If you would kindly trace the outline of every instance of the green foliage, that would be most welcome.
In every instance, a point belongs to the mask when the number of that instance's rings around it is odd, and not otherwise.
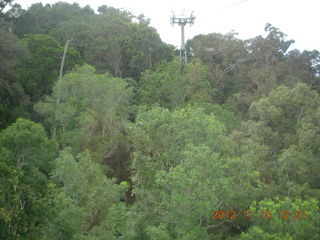
[[[44,6],[40,3],[33,4],[30,8],[18,17],[16,25],[14,31],[20,38],[26,34],[48,34],[49,31],[58,25],[62,22],[70,20],[80,20],[82,21],[87,19],[94,14],[93,10],[87,7],[81,8],[78,3],[70,4],[63,2],[59,2],[52,5],[48,4]]]
[[[236,117],[234,113],[228,109],[225,105],[214,104],[210,103],[198,102],[200,103],[196,103],[195,105],[200,107],[203,108],[205,113],[208,114],[214,114],[217,119],[218,120],[223,123],[228,131],[229,132],[230,132],[236,128],[240,122],[240,120]]]
[[[126,234],[126,230],[125,219],[126,215],[125,206],[119,201],[126,190],[125,184],[117,185],[114,180],[108,179],[104,174],[101,166],[93,161],[89,153],[85,152],[79,155],[75,159],[70,152],[70,149],[65,149],[60,153],[60,157],[56,161],[56,166],[52,177],[57,185],[61,186],[56,195],[54,201],[55,207],[53,215],[53,219],[44,230],[45,235],[45,239],[106,239],[116,239],[117,233]]]
[[[136,79],[140,78],[140,73],[147,69],[152,68],[152,66],[163,60],[170,60],[173,56],[173,48],[162,42],[157,32],[143,18],[139,18],[139,23],[132,22],[134,17],[129,13],[118,10],[111,7],[106,7],[103,14],[95,17],[94,22],[95,27],[90,29],[87,38],[90,36],[90,41],[87,42],[84,51],[84,59],[90,64],[96,67],[98,72],[108,72],[117,77],[132,77]]]
[[[64,45],[71,38],[86,63],[93,65],[99,73],[109,72],[116,77],[131,77],[138,79],[141,72],[152,67],[155,64],[164,59],[169,60],[173,58],[173,47],[163,43],[155,29],[149,26],[149,22],[145,20],[143,16],[135,17],[131,13],[107,6],[101,6],[98,15],[88,6],[81,8],[77,3],[71,4],[61,2],[51,5],[33,4],[28,10],[22,13],[15,19],[16,25],[14,29],[16,34],[21,37],[27,34],[50,34],[58,41],[60,45]],[[137,23],[133,21],[136,17],[140,21]]]
[[[88,65],[85,65],[76,69],[72,72],[66,75],[55,85],[52,96],[36,105],[36,110],[40,113],[47,117],[48,123],[53,135],[57,134],[63,147],[68,146],[72,146],[76,152],[80,151],[84,149],[89,149],[96,154],[96,159],[102,160],[103,156],[113,150],[118,144],[122,129],[128,113],[128,103],[132,93],[132,89],[127,87],[127,82],[122,79],[110,77],[106,74],[97,75],[94,68]]]
[[[215,88],[221,90],[215,93],[215,99],[220,103],[224,101],[224,94],[228,96],[239,90],[235,83],[239,81],[234,73],[236,70],[236,66],[242,63],[247,52],[245,48],[245,42],[236,38],[236,33],[231,32],[225,35],[215,33],[206,35],[199,35],[195,37],[187,42],[187,47],[191,49],[195,56],[208,66],[209,74],[208,79],[212,89]]]
[[[44,95],[51,93],[54,84],[58,78],[59,74],[60,64],[63,52],[63,48],[58,46],[58,43],[54,39],[47,35],[42,35],[36,34],[34,35],[28,35],[22,39],[22,43],[27,46],[27,47],[30,52],[30,57],[21,63],[18,67],[18,71],[19,79],[25,91],[31,98],[33,102],[37,101]],[[70,48],[68,52],[67,57],[66,69],[70,68],[77,64],[81,63],[81,59],[79,54],[74,48]]]
[[[203,146],[195,147],[190,145],[184,154],[182,154],[182,163],[175,167],[171,168],[168,172],[164,171],[159,171],[156,175],[156,189],[159,189],[158,197],[159,205],[155,206],[160,215],[161,213],[161,221],[174,226],[174,231],[177,235],[177,239],[194,239],[195,237],[203,239],[209,239],[206,231],[206,227],[210,226],[210,212],[218,207],[221,203],[219,199],[229,198],[232,194],[230,179],[226,177],[224,170],[227,166],[225,161],[207,147]]]
[[[320,161],[320,124],[319,97],[320,51],[288,51],[293,41],[287,40],[285,34],[270,24],[265,26],[266,37],[259,36],[245,41],[238,39],[236,33],[199,35],[188,41],[187,45],[190,61],[182,70],[173,47],[162,42],[158,33],[150,25],[150,19],[105,5],[99,7],[97,15],[89,6],[81,7],[76,3],[34,4],[27,11],[15,4],[4,14],[1,10],[12,1],[0,1],[0,198],[0,238],[11,240],[25,239],[62,240],[131,240],[266,239],[319,239]],[[270,210],[274,215],[272,219],[212,219],[212,212],[220,210],[228,211],[250,209],[256,215]],[[297,215],[306,213],[307,218],[279,219],[279,211],[288,211]],[[69,45],[61,78],[58,78],[64,47],[68,41]],[[41,122],[54,140],[47,139],[43,126],[18,117],[29,118]],[[55,162],[58,143],[62,150]]]
[[[181,160],[180,156],[182,151],[186,148],[187,144],[213,144],[218,148],[221,146],[219,140],[223,141],[223,138],[219,136],[219,133],[224,131],[224,127],[221,123],[217,121],[213,115],[205,115],[201,109],[193,108],[188,108],[173,112],[163,108],[155,107],[148,111],[142,108],[138,114],[136,120],[136,124],[129,124],[127,128],[129,132],[129,138],[132,142],[135,150],[134,154],[133,167],[135,171],[135,178],[141,178],[137,185],[142,184],[141,189],[151,188],[156,170],[168,170],[172,167],[176,166]]]
[[[153,240],[170,240],[172,239],[168,233],[164,228],[163,226],[158,227],[150,226],[147,229],[147,233],[150,239]]]
[[[140,86],[138,93],[138,101],[142,104],[152,104],[157,103],[164,107],[171,109],[177,108],[181,106],[186,102],[210,102],[212,99],[209,91],[210,85],[206,78],[208,73],[206,67],[197,60],[185,66],[185,72],[181,73],[179,60],[176,59],[171,62],[163,62],[157,67],[155,71],[148,70],[141,75]]]
[[[11,124],[19,117],[23,117],[28,118],[28,111],[30,107],[30,99],[26,94],[20,82],[18,81],[17,76],[15,69],[17,62],[24,58],[26,54],[26,48],[19,42],[17,37],[10,31],[11,25],[0,18],[0,53],[1,51],[0,60],[1,61],[0,68],[0,128],[4,128]]]
[[[42,126],[28,120],[18,119],[16,122],[4,130],[0,134],[0,165],[1,179],[0,183],[1,187],[0,198],[0,236],[4,239],[27,239],[25,238],[39,239],[40,234],[39,229],[46,219],[48,209],[50,208],[52,189],[48,174],[52,169],[53,160],[57,151],[57,145],[55,141],[48,139]]]
[[[9,4],[11,4],[13,0],[1,0],[0,5],[0,14],[4,8]]]
[[[16,24],[16,21],[18,17],[22,15],[25,11],[26,10],[22,9],[21,5],[17,4],[15,4],[10,7],[12,8],[7,11],[6,12],[3,17],[9,22],[12,22]]]
[[[267,219],[253,218],[254,227],[249,230],[249,233],[241,235],[241,239],[256,239],[261,236],[264,239],[317,239],[320,237],[319,232],[320,217],[319,208],[319,202],[316,200],[293,200],[286,198],[283,200],[276,199],[275,201],[271,200],[265,200],[258,203],[254,202],[250,208],[254,216],[261,216],[261,211],[265,212],[270,211],[272,214],[272,219]]]
[[[257,239],[266,240],[292,240],[292,237],[287,233],[284,234],[280,233],[269,233],[265,232],[261,229],[258,227],[253,227],[248,231],[250,232],[242,234],[240,238],[242,240],[253,240]]]
[[[242,124],[242,130],[233,133],[233,137],[238,143],[242,145],[244,156],[254,159],[257,169],[261,174],[262,179],[264,183],[277,185],[268,197],[270,197],[274,194],[282,194],[285,192],[292,196],[298,196],[303,197],[308,186],[315,190],[308,193],[308,196],[318,197],[318,176],[315,172],[319,171],[320,167],[317,159],[319,155],[318,148],[319,141],[317,133],[319,125],[318,118],[318,109],[319,95],[304,84],[299,83],[293,88],[281,86],[274,90],[266,97],[252,104],[250,108],[250,114],[251,120]]]
[[[170,108],[179,107],[184,100],[185,96],[186,79],[184,77],[180,72],[180,67],[179,62],[176,58],[173,62],[168,63],[162,62],[159,66],[155,72],[148,70],[142,74],[140,82],[141,85],[139,89],[138,96],[139,102],[143,104],[152,104],[157,103],[163,106]]]
[[[256,190],[252,183],[258,184],[257,173],[250,170],[250,162],[234,157],[236,146],[225,135],[225,127],[212,115],[206,115],[202,109],[190,107],[170,112],[169,110],[158,107],[154,107],[150,110],[141,109],[137,116],[135,124],[129,124],[127,128],[134,149],[133,158],[133,173],[134,193],[137,199],[135,210],[145,218],[137,221],[141,221],[149,227],[145,230],[151,238],[157,236],[165,239],[168,233],[173,239],[208,239],[207,229],[215,222],[209,219],[213,209],[220,207],[244,207],[250,203],[250,199],[254,199]],[[233,174],[237,168],[238,176]],[[242,194],[238,193],[238,189],[242,189]],[[158,225],[162,224],[159,230]]]
[[[129,24],[129,36],[126,41],[125,44],[124,54],[127,65],[125,69],[125,76],[130,76],[136,79],[140,78],[140,74],[143,70],[151,68],[159,62],[163,60],[172,60],[173,56],[173,46],[169,46],[161,41],[159,35],[154,28],[149,27],[149,23],[143,17],[139,16],[139,24],[133,23]]]

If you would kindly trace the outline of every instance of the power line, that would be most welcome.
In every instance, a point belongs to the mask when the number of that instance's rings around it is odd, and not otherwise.
[[[250,1],[248,0],[241,0],[243,1],[239,1],[226,6],[225,8],[229,8],[234,6],[239,5],[245,2]]]

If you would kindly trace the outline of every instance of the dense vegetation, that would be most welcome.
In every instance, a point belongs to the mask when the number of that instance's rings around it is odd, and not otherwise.
[[[320,238],[320,54],[317,50],[309,51],[288,50],[293,42],[277,28],[269,24],[265,27],[266,37],[259,36],[245,41],[238,39],[236,33],[199,35],[188,41],[190,62],[181,70],[175,47],[162,42],[158,34],[143,15],[137,17],[128,12],[103,5],[96,13],[88,6],[82,8],[77,4],[58,3],[51,5],[34,4],[27,11],[15,4],[6,12],[2,11],[11,0],[2,0],[0,6],[0,239],[87,240],[221,240],[315,240]],[[221,213],[215,217],[214,211],[228,211],[228,218]]]

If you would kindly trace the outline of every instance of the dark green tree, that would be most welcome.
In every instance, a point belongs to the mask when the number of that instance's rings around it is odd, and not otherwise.
[[[48,34],[52,29],[56,27],[61,23],[70,20],[75,20],[84,21],[91,17],[90,16],[94,15],[94,11],[87,6],[82,9],[77,3],[71,4],[64,2],[59,2],[52,5],[48,4],[44,6],[40,3],[33,4],[31,7],[17,18],[16,25],[14,31],[19,37],[23,37],[26,34]]]
[[[0,235],[2,239],[41,239],[41,234],[40,229],[47,219],[51,203],[53,186],[49,176],[50,171],[52,171],[53,161],[57,153],[57,143],[53,140],[48,139],[44,130],[40,124],[34,123],[28,120],[19,119],[0,133],[0,186],[1,190],[0,195]]]
[[[0,53],[1,51],[0,60],[1,61],[0,68],[0,128],[3,128],[9,125],[15,121],[17,117],[29,117],[29,111],[31,103],[29,98],[26,94],[22,85],[18,79],[17,72],[15,67],[17,63],[25,58],[27,53],[27,49],[24,45],[20,43],[18,39],[10,30],[12,26],[0,18]]]
[[[29,35],[22,39],[22,43],[27,46],[30,53],[29,57],[20,63],[17,67],[17,73],[19,81],[23,87],[24,91],[30,96],[32,102],[37,102],[42,96],[50,94],[53,86],[59,76],[60,63],[62,58],[63,50],[54,39],[47,35],[34,34],[36,35]],[[82,62],[78,51],[71,47],[67,51],[67,58],[65,66],[65,71],[71,70],[72,67]]]
[[[0,14],[7,5],[12,3],[14,1],[12,0],[1,0],[0,3]]]

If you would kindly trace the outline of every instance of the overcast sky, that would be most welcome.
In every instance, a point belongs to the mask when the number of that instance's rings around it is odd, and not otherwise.
[[[292,48],[311,50],[315,49],[320,50],[320,39],[319,20],[320,0],[216,0],[163,0],[159,1],[153,0],[71,0],[64,0],[70,3],[77,2],[82,6],[89,5],[95,10],[103,4],[128,10],[132,12],[136,15],[143,13],[146,17],[151,19],[151,25],[157,29],[163,41],[178,46],[180,45],[180,31],[178,26],[171,27],[170,22],[170,16],[173,10],[177,13],[184,9],[186,14],[193,10],[196,17],[194,25],[186,27],[186,40],[198,34],[205,34],[215,32],[224,34],[233,30],[239,33],[239,38],[246,39],[260,35],[264,35],[264,27],[268,22],[275,26],[288,35],[288,39],[292,39],[296,41]],[[19,3],[23,8],[27,8],[32,4],[37,2],[48,3],[52,4],[58,1],[53,0],[15,0],[14,3]]]

